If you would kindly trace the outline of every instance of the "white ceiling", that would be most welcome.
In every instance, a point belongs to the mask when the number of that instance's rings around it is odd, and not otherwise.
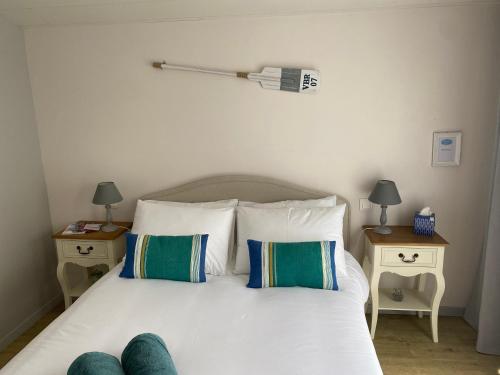
[[[500,1],[466,0],[317,0],[0,0],[0,15],[14,23],[23,26],[40,26],[82,24],[97,24],[139,22],[154,22],[244,16],[269,15],[285,15],[330,12],[369,10],[384,8],[401,8],[435,6],[446,6],[500,3]]]

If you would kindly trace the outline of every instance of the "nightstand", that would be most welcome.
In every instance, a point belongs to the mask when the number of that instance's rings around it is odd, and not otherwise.
[[[132,222],[115,222],[115,224],[121,226],[116,232],[94,232],[76,235],[62,235],[63,229],[52,236],[56,243],[58,259],[57,276],[64,295],[65,309],[71,305],[73,297],[79,297],[89,288],[92,283],[88,277],[87,268],[98,265],[107,265],[108,271],[118,264],[124,256],[125,250],[125,238],[124,233],[128,231],[132,226]],[[75,285],[71,285],[67,272],[66,266],[69,262],[85,268],[82,270],[83,277],[81,282]],[[92,223],[104,223],[97,221],[92,221]]]
[[[374,339],[379,310],[414,311],[418,312],[418,317],[422,318],[424,312],[430,312],[432,336],[434,342],[438,343],[438,312],[441,299],[445,289],[445,280],[443,274],[443,264],[445,248],[449,243],[436,232],[432,237],[415,235],[411,226],[391,226],[392,234],[382,235],[376,233],[368,226],[364,226],[366,242],[364,265],[364,269],[369,271],[370,290],[372,306],[371,337]],[[385,272],[389,272],[408,277],[419,275],[417,289],[403,289],[404,300],[398,302],[392,299],[392,289],[379,289],[380,275]],[[436,279],[436,288],[429,302],[424,294],[426,274],[433,274]]]

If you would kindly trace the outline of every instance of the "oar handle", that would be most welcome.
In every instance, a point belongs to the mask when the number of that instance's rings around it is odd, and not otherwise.
[[[153,62],[152,65],[154,68],[163,69],[169,69],[185,71],[189,71],[220,75],[234,77],[241,77],[237,74],[248,74],[246,73],[241,73],[222,71],[216,70],[212,70],[200,68],[187,66],[175,65],[168,64],[164,61],[162,62]],[[247,78],[246,77],[241,78]]]

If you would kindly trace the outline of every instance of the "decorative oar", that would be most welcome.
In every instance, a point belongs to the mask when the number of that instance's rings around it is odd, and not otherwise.
[[[306,69],[288,68],[281,68],[265,67],[260,73],[240,72],[231,72],[176,65],[167,64],[164,60],[163,62],[154,62],[153,67],[160,69],[168,69],[206,73],[231,77],[244,78],[253,81],[259,82],[263,88],[268,89],[279,90],[303,93],[312,93],[318,90],[320,82],[320,75],[319,71]]]

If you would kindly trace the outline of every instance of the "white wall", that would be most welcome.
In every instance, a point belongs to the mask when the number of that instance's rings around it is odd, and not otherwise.
[[[59,299],[60,292],[56,279],[56,254],[50,237],[51,227],[47,194],[44,178],[30,86],[26,61],[23,31],[0,18],[0,191],[0,349],[7,344],[37,319]]]
[[[115,180],[126,200],[115,211],[115,218],[132,219],[136,199],[141,195],[204,176],[231,173],[249,173],[275,177],[344,195],[353,203],[352,238],[357,239],[361,224],[376,222],[379,211],[359,212],[357,199],[367,196],[377,178],[396,179],[404,203],[389,210],[389,222],[409,224],[414,210],[428,204],[437,212],[438,231],[451,242],[445,263],[447,286],[443,305],[463,308],[469,295],[484,231],[486,196],[496,112],[498,82],[491,78],[498,67],[499,26],[499,6],[475,6],[409,9],[308,16],[239,18],[188,22],[37,28],[26,30],[27,51],[53,223],[55,228],[80,218],[103,218],[104,210],[90,204],[97,181]],[[322,86],[319,95],[310,96],[264,90],[252,82],[189,73],[158,71],[150,67],[151,60],[164,58],[171,62],[218,68],[254,71],[264,66],[316,67],[322,71]],[[431,168],[432,131],[461,129],[464,133],[462,162],[460,168]],[[360,259],[361,248],[352,249]]]

